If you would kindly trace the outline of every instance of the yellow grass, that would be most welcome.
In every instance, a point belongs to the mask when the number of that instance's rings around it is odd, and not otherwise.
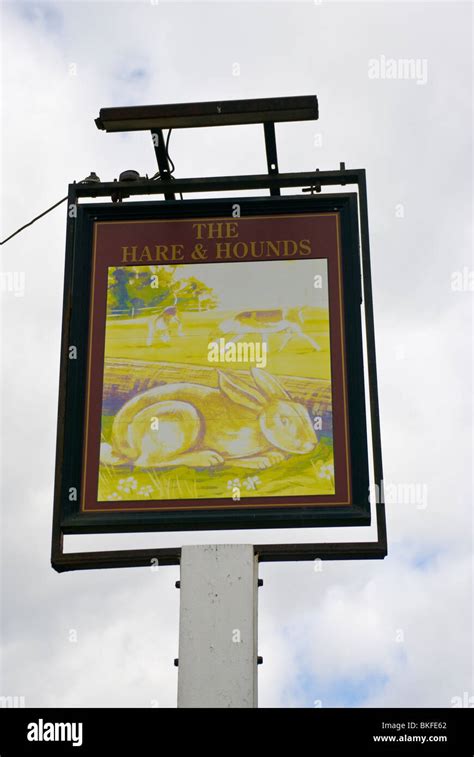
[[[235,497],[234,481],[241,497],[325,495],[334,494],[333,459],[332,438],[322,436],[314,452],[304,456],[294,456],[264,471],[247,470],[226,464],[214,468],[197,470],[182,466],[169,469],[151,470],[134,469],[133,465],[117,467],[101,464],[99,474],[99,500],[111,502],[115,499],[152,500],[172,499],[183,500],[196,500],[200,498],[225,499]],[[232,311],[180,312],[184,335],[173,334],[170,343],[157,342],[147,347],[147,319],[140,317],[133,319],[108,318],[107,323],[105,357],[209,366],[208,357],[208,344],[212,337],[216,337],[218,324],[236,314]],[[314,308],[305,308],[304,331],[322,347],[319,353],[307,342],[297,337],[290,340],[284,349],[280,350],[284,336],[280,334],[268,335],[268,361],[265,370],[273,374],[330,380],[329,324],[327,311]],[[113,418],[104,416],[102,425],[103,441],[109,441]],[[223,370],[249,370],[251,363],[222,364]],[[255,342],[258,337],[249,333],[244,339]],[[185,372],[180,380],[186,380]]]
[[[208,357],[208,344],[213,335],[217,335],[217,328],[219,323],[235,315],[235,311],[221,311],[189,312],[180,313],[184,335],[180,337],[174,333],[169,344],[157,341],[151,346],[146,345],[148,322],[146,318],[126,319],[108,318],[107,323],[105,356],[112,358],[124,358],[140,360],[186,363],[209,366]],[[317,352],[309,343],[298,337],[291,339],[283,350],[279,351],[284,338],[283,334],[271,334],[268,338],[268,363],[265,369],[271,373],[310,377],[330,380],[329,324],[327,311],[314,308],[306,308],[304,312],[309,314],[303,325],[303,331],[320,345],[321,351]],[[239,369],[249,369],[252,364],[243,362],[238,364]],[[248,334],[245,338],[252,342],[258,339],[256,335]]]

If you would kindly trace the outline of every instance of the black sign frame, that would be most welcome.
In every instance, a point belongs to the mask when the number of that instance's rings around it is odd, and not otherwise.
[[[90,248],[92,224],[99,219],[155,217],[159,213],[167,218],[193,215],[229,217],[232,204],[240,203],[242,215],[335,210],[340,213],[343,249],[345,257],[344,282],[349,304],[345,309],[353,315],[362,298],[361,273],[364,283],[372,436],[372,458],[376,475],[376,490],[381,491],[381,449],[375,369],[375,353],[365,187],[365,173],[359,171],[356,176],[359,187],[360,236],[362,243],[362,266],[360,271],[357,195],[352,193],[331,195],[289,196],[274,198],[231,198],[208,201],[175,201],[105,205],[77,204],[78,196],[105,194],[105,186],[86,188],[71,184],[66,253],[63,328],[53,540],[53,565],[57,570],[147,564],[152,557],[164,564],[179,564],[180,548],[94,553],[63,553],[63,535],[75,533],[107,533],[143,531],[297,527],[370,525],[368,478],[364,473],[356,483],[357,505],[334,513],[334,509],[321,508],[307,517],[294,512],[286,514],[283,521],[281,509],[256,523],[240,511],[212,514],[204,518],[191,512],[183,523],[183,514],[160,513],[160,519],[147,513],[92,515],[77,512],[76,500],[67,499],[67,493],[77,478],[77,473],[66,460],[80,461],[82,438],[76,433],[82,408],[86,350]],[[386,554],[385,515],[382,502],[376,502],[379,537],[377,542],[350,544],[261,545],[254,547],[261,560],[314,559],[324,552],[334,559],[343,559],[352,546],[363,557],[381,557]],[[353,369],[362,365],[362,334],[357,322],[351,321],[350,328],[356,327],[347,343],[348,364],[352,365],[353,390],[350,402],[351,449],[366,449],[365,418],[365,402],[362,373]],[[71,344],[76,346],[80,357],[72,369],[68,355]],[[355,461],[357,472],[366,467],[366,461],[359,456]],[[336,183],[334,175],[355,172],[331,172],[328,183]],[[317,172],[318,185],[326,178]],[[268,187],[273,177],[265,177],[265,183]],[[280,175],[277,182],[282,185],[285,175]],[[143,194],[144,187],[137,187],[138,194]],[[187,180],[179,180],[184,186]]]

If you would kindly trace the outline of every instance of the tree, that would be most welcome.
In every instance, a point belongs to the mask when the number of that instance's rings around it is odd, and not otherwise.
[[[183,310],[207,310],[216,308],[218,304],[218,298],[211,287],[206,286],[205,284],[194,277],[190,277],[187,279],[183,280],[183,284],[177,293],[178,301],[178,307]]]
[[[158,312],[166,307],[176,305],[179,310],[205,310],[217,307],[218,299],[212,289],[194,277],[176,280],[177,266],[126,266],[109,268],[108,281],[107,313],[116,315],[120,314],[139,315],[141,311],[154,309]]]

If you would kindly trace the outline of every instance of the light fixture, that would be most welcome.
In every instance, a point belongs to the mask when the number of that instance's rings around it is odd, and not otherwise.
[[[139,130],[170,129],[273,122],[316,120],[318,116],[318,103],[316,95],[278,98],[262,98],[246,100],[232,100],[208,102],[102,108],[95,122],[98,128],[110,132],[118,132]]]

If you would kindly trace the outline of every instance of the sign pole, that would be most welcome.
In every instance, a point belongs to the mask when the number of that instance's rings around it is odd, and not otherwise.
[[[182,547],[180,575],[180,607],[178,677],[178,708],[257,708],[257,617],[258,563],[252,545],[231,544],[227,545],[195,545]]]

